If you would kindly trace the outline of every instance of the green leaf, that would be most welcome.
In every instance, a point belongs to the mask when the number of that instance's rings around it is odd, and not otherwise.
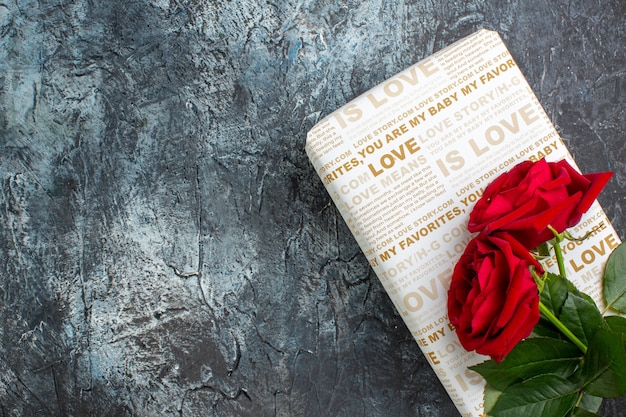
[[[579,409],[583,409],[588,412],[593,413],[590,415],[594,415],[599,409],[602,403],[603,399],[602,397],[594,396],[587,393],[584,393],[580,402],[578,406]]]
[[[561,376],[552,374],[544,374],[517,384],[512,385],[502,392],[496,403],[489,412],[488,416],[509,417],[530,416],[535,417],[564,416],[573,409],[578,396],[578,389],[576,385]]]
[[[538,337],[545,338],[550,338],[559,340],[563,340],[563,336],[554,326],[550,321],[543,317],[541,317],[538,323],[534,327],[530,337],[534,338]]]
[[[565,378],[569,377],[576,370],[582,359],[582,355],[579,349],[572,343],[555,339],[554,338],[529,338],[522,341],[499,363],[489,360],[470,368],[483,376],[487,383],[500,391],[517,382],[534,377],[541,374],[557,374]]]
[[[619,316],[608,316],[604,318],[604,320],[608,327],[612,332],[622,334],[622,341],[623,339],[625,350],[626,348],[626,318]]]
[[[550,251],[551,245],[548,244],[548,242],[544,242],[535,249],[536,253],[541,257],[547,257],[551,255]]]
[[[541,302],[553,312],[557,317],[559,316],[564,303],[568,295],[568,281],[560,275],[549,273],[548,272],[543,289],[540,295]]]
[[[618,333],[626,334],[626,318],[619,316],[606,316],[604,319],[608,326],[611,331]]]
[[[586,392],[592,395],[599,396],[606,398],[616,398],[622,396],[626,391],[626,351],[624,348],[624,335],[620,333],[616,333],[606,330],[599,330],[591,340],[584,362],[581,374],[583,384]]]
[[[486,415],[491,415],[490,413],[493,408],[502,394],[502,391],[498,390],[487,383],[484,389],[484,410]]]
[[[580,408],[576,408],[571,416],[572,417],[601,417],[601,416],[595,413],[587,411],[587,410]]]
[[[568,297],[565,301],[560,317],[561,322],[577,337],[587,346],[596,331],[604,327],[604,321],[602,315],[593,301],[583,294],[577,294],[569,293]]]
[[[626,313],[626,247],[625,243],[621,243],[610,255],[606,263],[604,274],[603,290],[604,300],[607,308],[622,313]]]

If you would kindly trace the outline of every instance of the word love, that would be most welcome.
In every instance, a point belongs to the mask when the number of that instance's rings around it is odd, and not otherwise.
[[[481,187],[475,191],[474,187],[474,183],[470,183],[460,188],[462,189],[457,190],[456,195],[460,197],[465,196],[459,200],[465,207],[468,207],[479,200],[482,196],[484,192],[484,188]]]
[[[368,167],[371,173],[376,177],[382,174],[386,170],[393,168],[396,162],[405,160],[409,156],[415,154],[421,150],[421,148],[417,143],[414,138],[410,138],[398,147],[389,151],[389,153],[383,154],[379,159],[378,164],[370,163]]]
[[[472,158],[480,157],[504,143],[509,138],[521,132],[523,126],[529,126],[541,119],[530,103],[521,107],[496,123],[487,127],[484,131],[482,138],[472,138],[467,142]],[[466,163],[466,158],[462,155],[468,151],[452,150],[445,155],[443,159],[437,159],[436,164],[445,177],[451,175],[451,171],[457,171],[463,169]]]
[[[573,268],[574,272],[578,272],[585,268],[585,266],[594,264],[597,258],[601,258],[614,250],[620,244],[611,233],[598,243],[593,245],[589,248],[584,250],[580,255],[580,263],[574,259],[569,259],[569,265]]]
[[[425,59],[417,64],[384,83],[380,88],[376,89],[354,101],[333,114],[334,118],[341,128],[346,128],[349,124],[358,122],[369,113],[369,109],[378,109],[387,105],[413,88],[425,82],[431,77],[436,74],[441,70],[435,59]]]

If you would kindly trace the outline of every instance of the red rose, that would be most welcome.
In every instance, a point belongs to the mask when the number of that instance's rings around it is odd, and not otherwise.
[[[576,224],[592,204],[610,178],[611,172],[582,175],[565,161],[547,162],[543,159],[537,162],[526,161],[517,165],[510,171],[501,175],[487,187],[471,213],[468,226],[469,231],[476,232],[484,230],[488,233],[500,230],[507,232],[529,249],[533,249],[554,237],[553,232],[546,226],[551,225],[559,233]]]
[[[506,233],[498,233],[493,235],[481,234],[471,240],[456,266],[454,270],[448,295],[448,309],[450,322],[454,325],[460,342],[468,351],[475,350],[479,353],[491,356],[496,361],[501,361],[519,341],[528,336],[539,319],[539,292],[529,267],[534,266],[539,274],[543,273],[542,268],[531,255],[528,250]]]

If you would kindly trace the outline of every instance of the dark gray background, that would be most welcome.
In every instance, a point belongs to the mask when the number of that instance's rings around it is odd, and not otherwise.
[[[614,170],[615,176],[600,199],[621,238],[625,238],[626,7],[624,1],[362,1],[38,0],[0,0],[0,275],[0,416],[451,416],[458,415],[376,279],[303,152],[306,132],[317,120],[398,71],[481,27],[498,30],[584,172]],[[626,400],[605,402],[604,416],[623,416]]]

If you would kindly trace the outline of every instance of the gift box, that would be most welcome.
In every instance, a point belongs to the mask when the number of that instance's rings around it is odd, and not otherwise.
[[[562,139],[549,119],[499,35],[495,32],[483,29],[453,44],[386,80],[320,120],[307,134],[306,153],[356,240],[414,338],[462,415],[478,417],[482,415],[484,382],[481,376],[468,368],[487,359],[462,347],[448,318],[447,293],[453,268],[473,236],[467,229],[469,214],[489,183],[499,175],[525,160],[567,160],[571,165],[575,164]],[[584,242],[566,242],[568,276],[580,290],[592,296],[602,309],[601,284],[602,267],[611,252],[621,242],[599,204],[595,202],[570,233],[577,236],[590,235]],[[549,256],[542,263],[547,270],[557,268]]]

